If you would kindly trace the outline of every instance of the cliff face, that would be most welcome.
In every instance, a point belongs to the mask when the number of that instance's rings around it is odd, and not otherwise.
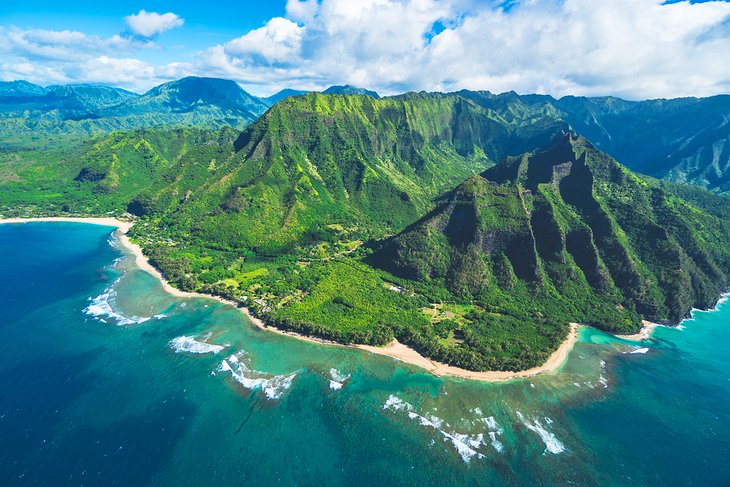
[[[486,301],[494,293],[507,294],[518,283],[586,305],[590,302],[573,294],[590,294],[615,307],[617,315],[634,312],[645,319],[676,322],[686,316],[692,307],[704,308],[712,305],[728,282],[729,264],[725,223],[658,187],[653,187],[592,146],[586,139],[563,135],[544,151],[511,158],[460,185],[439,208],[391,240],[381,253],[381,261],[403,276],[423,280],[443,279],[452,292],[463,295],[480,296]],[[608,316],[594,324],[608,329],[616,328]],[[585,289],[575,288],[579,282]]]

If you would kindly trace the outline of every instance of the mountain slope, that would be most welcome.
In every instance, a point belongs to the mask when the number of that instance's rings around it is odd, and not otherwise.
[[[174,209],[161,207],[154,201],[167,199],[170,192],[180,193],[180,187],[170,186],[143,197],[149,212],[176,211],[181,221],[191,222],[191,232],[203,239],[224,242],[234,248],[282,248],[328,235],[328,224],[358,229],[365,238],[400,230],[433,206],[433,198],[454,187],[457,183],[487,167],[503,156],[508,145],[517,151],[536,148],[566,126],[558,123],[517,131],[489,118],[479,107],[455,96],[416,96],[404,99],[374,99],[370,97],[312,94],[284,99],[244,132],[235,143],[235,154],[229,161],[218,161],[210,179],[193,188],[185,203]]]
[[[687,316],[691,307],[706,308],[714,304],[730,279],[730,248],[728,244],[728,223],[701,211],[659,187],[648,184],[593,147],[585,138],[562,137],[549,150],[509,159],[458,187],[439,209],[391,240],[379,257],[379,261],[405,277],[422,280],[444,280],[446,287],[456,294],[473,296],[485,309],[501,309],[522,286],[532,289],[538,302],[541,296],[562,305],[567,318],[616,331],[627,330],[637,315],[649,320],[675,322]]]
[[[486,92],[461,91],[460,95],[506,118],[523,120],[538,117],[545,117],[564,120],[578,133],[592,141],[595,145],[634,171],[676,182],[693,184],[726,194],[730,189],[730,95],[723,95],[706,98],[685,98],[665,100],[628,101],[613,97],[600,97],[592,98],[567,96],[557,100],[547,95],[519,95],[513,92],[496,95]]]
[[[557,100],[547,95],[520,95],[510,92],[497,95],[484,91],[465,91],[440,96],[457,97],[482,109],[492,121],[507,126],[514,136],[524,139],[533,136],[528,131],[562,122],[590,140],[600,149],[635,171],[676,182],[694,184],[724,194],[730,193],[730,96],[724,95],[706,98],[687,98],[668,100],[628,101],[613,97],[586,98],[568,96]],[[139,97],[128,92],[106,87],[73,85],[48,89],[22,81],[0,83],[0,147],[11,150],[54,146],[66,140],[79,140],[87,136],[111,131],[177,125],[216,128],[227,126],[243,129],[274,104],[289,96],[299,96],[304,92],[285,90],[269,98],[259,99],[248,94],[232,81],[219,79],[190,77],[164,84]],[[378,93],[347,85],[329,87],[324,93],[366,94],[378,99]],[[494,149],[503,153],[512,148],[510,139],[496,137],[494,144],[505,144]],[[435,97],[439,94],[409,93],[390,98],[407,101],[421,96]]]
[[[123,116],[153,113],[163,113],[178,114],[198,112],[215,114],[221,118],[240,118],[252,121],[269,107],[257,98],[249,94],[233,81],[215,78],[187,77],[157,86],[136,99],[108,111],[105,116]]]
[[[260,99],[269,106],[273,106],[273,105],[286,98],[292,96],[299,96],[303,95],[307,93],[306,91],[291,89],[285,89],[278,92],[271,96],[264,98]]]
[[[46,88],[23,80],[18,80],[14,81],[0,81],[0,100],[5,101],[9,98],[32,97],[45,95],[48,91]]]
[[[161,85],[140,96],[120,89],[88,85],[70,85],[54,87],[44,94],[19,98],[0,98],[0,146],[13,150],[30,148],[35,149],[58,144],[65,141],[76,142],[90,136],[117,130],[130,130],[149,127],[194,126],[198,128],[212,129],[229,126],[242,130],[268,108],[267,104],[246,92],[235,82],[221,79],[188,77]]]
[[[517,95],[494,96],[414,93],[385,99],[313,93],[281,101],[245,130],[148,129],[99,137],[70,150],[0,153],[0,210],[4,215],[97,214],[129,210],[141,217],[131,235],[170,282],[183,289],[214,293],[246,304],[261,318],[280,327],[339,341],[382,345],[396,338],[435,359],[474,370],[520,370],[542,363],[566,336],[569,321],[578,321],[612,331],[636,331],[642,317],[676,322],[691,306],[704,307],[714,304],[730,273],[730,201],[696,188],[687,188],[635,175],[582,139],[562,136],[546,149],[535,152],[569,127],[554,116],[556,109],[544,96],[524,101]]]
[[[330,94],[353,95],[367,95],[377,99],[380,98],[380,95],[374,91],[350,85],[333,85],[324,90],[321,94]]]
[[[186,128],[171,129],[148,129],[104,135],[71,147],[62,145],[50,150],[0,153],[0,211],[5,214],[11,210],[14,214],[60,212],[104,214],[109,212],[122,213],[130,202],[141,192],[157,182],[174,180],[184,168],[189,171],[198,167],[198,161],[203,161],[205,172],[210,159],[230,156],[237,132],[229,128],[215,131]]]

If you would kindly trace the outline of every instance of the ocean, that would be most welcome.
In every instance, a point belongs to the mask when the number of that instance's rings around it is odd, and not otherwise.
[[[171,297],[154,277],[136,268],[127,251],[116,244],[110,227],[73,223],[25,223],[0,226],[0,485],[489,485],[730,485],[730,354],[730,304],[709,312],[697,312],[677,329],[659,327],[649,342],[629,342],[586,328],[560,371],[509,383],[486,383],[436,377],[390,358],[348,348],[319,345],[256,329],[239,310],[211,299]]]

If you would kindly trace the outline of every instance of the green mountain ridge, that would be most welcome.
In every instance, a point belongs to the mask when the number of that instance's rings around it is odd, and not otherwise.
[[[381,256],[398,275],[419,280],[443,279],[451,292],[475,297],[484,307],[502,307],[518,281],[545,293],[545,298],[564,301],[577,309],[570,319],[613,331],[626,331],[624,325],[637,315],[649,320],[675,323],[686,317],[693,307],[704,309],[713,305],[728,283],[730,256],[727,251],[727,223],[698,211],[660,188],[651,186],[596,149],[585,138],[566,135],[546,151],[509,159],[460,185],[439,209],[391,240]],[[605,316],[595,316],[595,298],[605,302]]]
[[[377,92],[348,84],[349,85],[334,85],[329,87],[322,92],[322,94],[330,94],[353,95],[365,95],[370,96],[374,98],[380,98],[380,96]]]
[[[414,93],[378,99],[369,96],[309,94],[284,98],[245,130],[176,128],[135,130],[104,135],[71,147],[62,145],[50,150],[0,153],[0,210],[5,216],[61,214],[122,214],[128,210],[140,218],[131,235],[172,284],[184,290],[207,292],[241,302],[271,325],[345,343],[385,344],[395,338],[434,359],[473,370],[520,370],[542,363],[566,336],[569,321],[581,322],[614,332],[635,332],[642,318],[676,323],[693,307],[711,307],[727,284],[730,271],[730,201],[705,191],[634,174],[583,139],[565,135],[571,127],[544,98],[469,92],[465,94]]]
[[[490,114],[491,119],[508,127],[524,127],[532,130],[541,123],[548,126],[560,121],[591,140],[595,145],[634,171],[675,182],[694,184],[726,195],[730,188],[730,96],[629,101],[613,97],[565,97],[556,99],[548,95],[520,95],[512,91],[496,95],[486,91],[464,91],[448,94],[409,93],[385,98],[408,99],[416,97],[459,97],[481,107]],[[78,142],[86,137],[121,130],[175,125],[214,128],[229,126],[240,130],[255,120],[270,107],[290,96],[302,96],[304,92],[297,90],[285,90],[268,98],[258,98],[248,94],[234,82],[222,79],[189,77],[163,84],[140,96],[111,88],[78,85],[68,88],[68,97],[52,93],[64,87],[45,88],[25,82],[0,82],[0,147],[9,150],[46,147],[67,141]],[[357,94],[378,97],[376,92],[346,85],[329,87],[324,93]]]
[[[457,93],[505,117],[521,119],[544,116],[564,120],[578,133],[592,141],[597,147],[634,171],[676,182],[693,184],[721,193],[727,193],[730,188],[730,155],[728,142],[730,134],[730,95],[721,95],[705,98],[688,98],[629,101],[613,97],[582,97],[568,96],[558,99],[545,95],[519,95],[513,92],[494,95],[488,92],[473,92],[463,91]]]
[[[212,129],[229,126],[241,130],[268,109],[269,105],[245,91],[234,81],[212,78],[189,77],[160,85],[141,95],[118,89],[91,85],[69,85],[50,88],[44,95],[15,98],[0,97],[0,146],[13,150],[56,145],[60,142],[78,143],[88,137],[120,130],[132,130],[141,128],[179,126]]]
[[[370,97],[312,94],[285,99],[242,133],[234,145],[235,152],[230,160],[217,163],[215,171],[208,180],[190,188],[191,194],[179,208],[181,218],[197,222],[191,232],[237,247],[284,249],[327,233],[326,225],[363,226],[362,237],[369,238],[400,230],[433,206],[433,199],[471,175],[492,165],[493,161],[506,155],[503,148],[508,143],[516,151],[535,149],[566,127],[561,122],[531,130],[511,131],[490,119],[479,107],[456,97],[414,97],[407,99],[374,99]],[[181,187],[169,186],[142,196],[135,208],[144,208],[143,213],[169,212],[169,206],[155,201],[170,201],[170,192],[181,193]],[[201,224],[197,217],[202,209],[211,217]]]

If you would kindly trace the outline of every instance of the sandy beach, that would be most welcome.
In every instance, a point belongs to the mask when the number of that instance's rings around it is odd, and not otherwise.
[[[235,302],[217,296],[194,292],[181,291],[169,284],[159,270],[150,264],[139,246],[131,242],[126,234],[132,227],[134,223],[105,217],[94,218],[72,217],[46,217],[44,218],[16,218],[0,220],[0,224],[33,222],[71,222],[93,224],[115,227],[119,230],[115,234],[121,244],[134,255],[136,266],[157,278],[166,292],[177,297],[197,297],[216,300],[235,307],[245,314],[254,325],[263,330],[322,345],[346,347],[354,348],[376,354],[384,355],[421,368],[435,375],[490,382],[500,382],[531,377],[559,369],[578,340],[580,325],[571,322],[569,335],[543,365],[519,372],[499,371],[489,371],[477,372],[433,361],[423,356],[413,349],[395,340],[383,347],[364,345],[346,345],[331,341],[303,335],[273,327],[251,314],[249,310]]]
[[[467,370],[430,360],[411,348],[395,340],[384,347],[376,347],[365,345],[356,345],[357,348],[374,353],[384,354],[405,362],[416,365],[427,370],[437,376],[447,376],[492,382],[501,382],[515,379],[532,377],[539,374],[557,370],[564,362],[578,339],[580,325],[576,323],[571,323],[569,335],[545,363],[539,366],[519,372],[501,371],[488,371],[480,372]]]
[[[93,224],[105,226],[116,227],[123,233],[127,233],[133,225],[133,222],[124,221],[109,217],[41,217],[37,218],[16,218],[0,219],[0,224],[7,224],[33,222],[69,222]]]
[[[652,334],[655,329],[659,325],[646,320],[642,320],[642,328],[638,333],[629,335],[623,335],[619,334],[615,335],[619,338],[627,340],[636,341],[644,341],[650,339]]]

